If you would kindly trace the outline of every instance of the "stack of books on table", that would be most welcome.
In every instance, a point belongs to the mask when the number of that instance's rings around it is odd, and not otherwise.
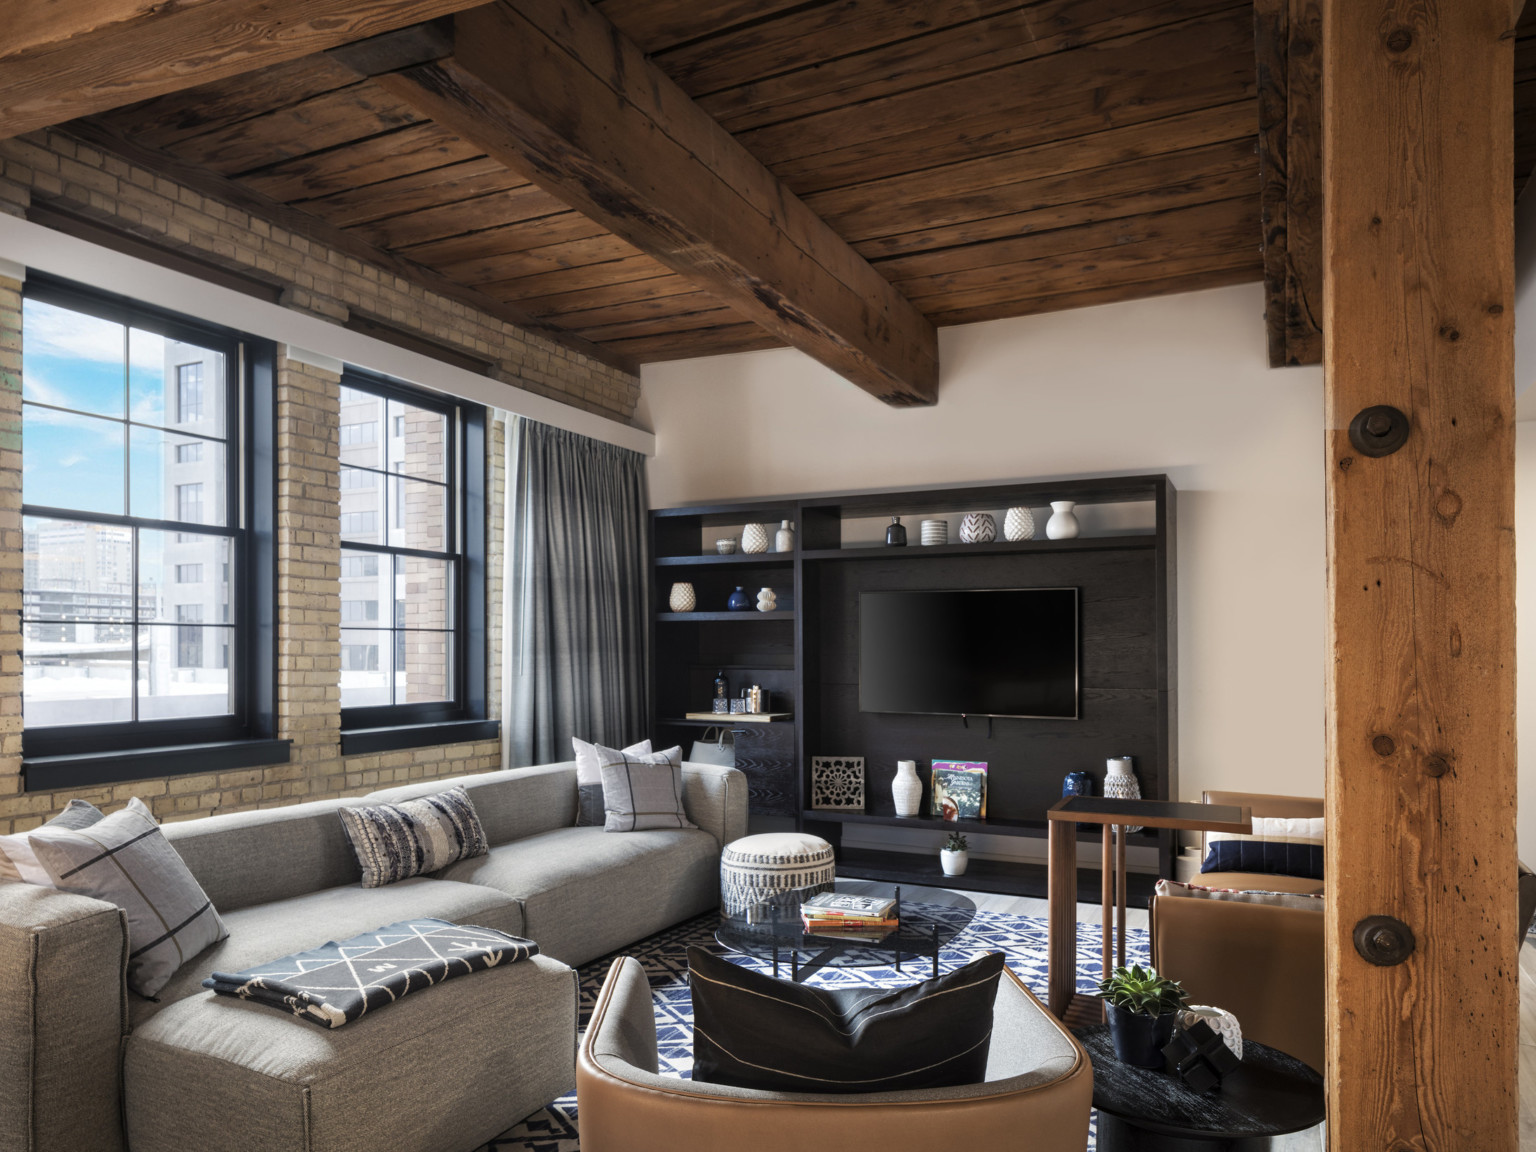
[[[801,904],[802,923],[807,933],[843,939],[879,941],[900,927],[895,899],[824,892]]]

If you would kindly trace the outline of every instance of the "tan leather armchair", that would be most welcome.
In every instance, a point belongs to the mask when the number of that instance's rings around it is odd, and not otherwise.
[[[1005,971],[999,986],[986,1082],[935,1090],[850,1095],[788,1094],[700,1084],[658,1074],[657,1037],[649,983],[639,962],[623,956],[612,965],[577,1056],[577,1092],[583,1152],[781,1152],[824,1148],[841,1152],[930,1152],[935,1148],[962,1145],[970,1152],[1013,1152],[1026,1145],[1034,1152],[1080,1152],[1086,1146],[1092,1091],[1092,1067],[1087,1053],[1013,973]]]
[[[1193,1003],[1221,1006],[1238,1017],[1244,1036],[1287,1052],[1322,1071],[1324,1064],[1325,993],[1323,912],[1181,897],[1154,896],[1151,906],[1151,957],[1159,973],[1183,983]],[[1205,803],[1250,806],[1254,817],[1322,817],[1325,811],[1322,799],[1225,792],[1205,792]],[[1323,883],[1310,878],[1250,873],[1203,873],[1191,882],[1211,887],[1253,890],[1322,893]]]

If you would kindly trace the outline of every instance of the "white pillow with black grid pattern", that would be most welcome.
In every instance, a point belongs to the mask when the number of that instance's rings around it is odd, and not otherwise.
[[[113,903],[126,912],[129,949],[127,979],[129,989],[152,999],[184,963],[228,935],[226,927],[198,882],[163,834],[148,808],[136,797],[124,808],[81,830],[46,825],[28,834],[29,845],[56,888]]]
[[[688,820],[684,808],[680,745],[648,756],[597,746],[602,775],[606,832],[627,832],[661,828],[672,829],[697,827]]]
[[[575,826],[603,826],[605,822],[601,765],[598,753],[599,745],[571,737],[577,772],[578,806]],[[642,756],[652,754],[651,740],[646,739],[622,750],[625,754]]]

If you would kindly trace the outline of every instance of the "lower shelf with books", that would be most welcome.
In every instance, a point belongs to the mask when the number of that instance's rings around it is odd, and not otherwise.
[[[1042,863],[971,858],[965,875],[954,877],[944,875],[937,854],[913,853],[841,846],[837,851],[836,875],[840,879],[860,879],[1038,898],[1044,900],[1048,895],[1047,866]],[[1087,866],[1089,862],[1080,857],[1077,881],[1079,902],[1098,904],[1101,897],[1099,870]],[[1129,907],[1147,908],[1155,887],[1156,877],[1146,873],[1129,873],[1127,903]]]

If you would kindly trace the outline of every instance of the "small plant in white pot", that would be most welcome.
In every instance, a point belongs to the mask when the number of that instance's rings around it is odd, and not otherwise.
[[[964,834],[957,832],[951,832],[940,854],[943,871],[946,876],[959,876],[965,873],[968,863],[968,841]]]

